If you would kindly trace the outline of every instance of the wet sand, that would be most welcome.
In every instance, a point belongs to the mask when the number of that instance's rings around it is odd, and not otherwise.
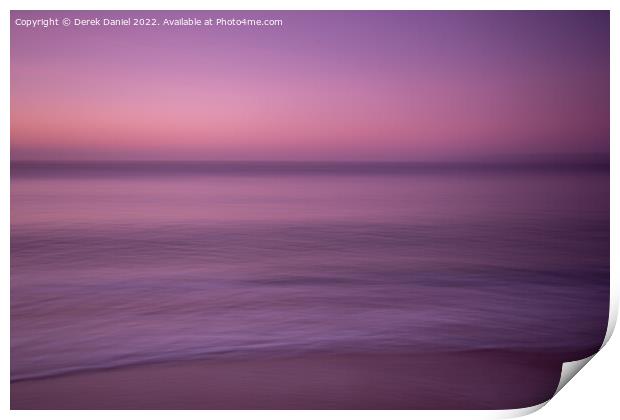
[[[211,360],[143,365],[70,374],[48,378],[18,381],[11,384],[11,409],[506,409],[527,407],[538,404],[552,397],[560,377],[562,359],[547,356],[498,351],[434,354],[351,354],[347,355],[311,354],[278,358],[263,358],[251,360]]]

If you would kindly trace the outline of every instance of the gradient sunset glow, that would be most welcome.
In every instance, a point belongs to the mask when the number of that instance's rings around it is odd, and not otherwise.
[[[500,155],[573,154],[608,153],[609,143],[609,12],[157,12],[13,12],[11,35],[11,156],[13,160],[171,159],[178,160],[438,160]],[[123,16],[152,18],[209,17],[282,18],[282,27],[58,27],[43,29],[22,28],[14,24],[16,18],[96,16],[116,18]]]

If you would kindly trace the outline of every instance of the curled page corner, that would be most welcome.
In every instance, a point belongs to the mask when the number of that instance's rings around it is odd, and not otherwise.
[[[610,311],[606,334],[600,349],[591,356],[578,360],[563,363],[560,380],[556,389],[554,396],[590,361],[609,341],[615,329],[617,321],[618,309],[617,302],[612,301],[610,307]],[[612,293],[612,300],[614,295]]]
[[[591,359],[595,357],[598,353],[609,341],[615,329],[617,321],[618,309],[617,302],[612,301],[610,307],[610,311],[606,334],[601,345],[601,346],[597,352],[585,358],[573,361],[565,362],[563,363],[559,382],[553,396],[557,395],[560,391]],[[546,405],[551,399],[540,404],[533,406],[515,410],[507,410],[504,418],[508,418],[521,417],[537,411]]]
[[[562,367],[561,376],[557,387],[554,396],[591,360],[608,342],[616,326],[617,314],[617,310],[616,305],[612,305],[610,309],[610,314],[606,334],[600,349],[595,353],[588,357],[573,361],[563,363]]]
[[[610,291],[610,296],[611,300],[610,305],[609,316],[606,333],[601,348],[603,348],[607,344],[611,337],[615,329],[617,321],[618,315],[618,298],[616,294],[612,288]]]
[[[560,380],[556,389],[554,396],[584,367],[595,355],[595,354],[590,356],[583,359],[567,362],[563,363],[562,368]]]
[[[560,380],[556,389],[554,396],[587,364],[609,341],[615,329],[618,315],[618,306],[617,302],[614,298],[615,294],[610,293],[612,300],[610,306],[609,316],[606,333],[601,346],[597,352],[588,357],[578,360],[563,363]]]
[[[557,387],[553,395],[554,397],[596,354],[596,353],[583,359],[563,363],[560,379]],[[514,418],[526,416],[539,410],[545,406],[553,397],[552,398],[539,404],[533,406],[510,410],[502,410],[498,418]]]
[[[497,412],[497,416],[495,418],[505,419],[523,417],[531,414],[539,410],[545,406],[548,401],[546,401],[539,404],[527,407],[516,409],[501,410]]]

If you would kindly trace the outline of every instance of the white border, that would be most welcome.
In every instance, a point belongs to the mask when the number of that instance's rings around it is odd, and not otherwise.
[[[592,0],[588,1],[568,0],[505,0],[501,1],[483,0],[460,1],[454,0],[423,1],[415,0],[360,0],[356,1],[336,0],[301,0],[294,3],[281,0],[236,0],[220,1],[176,0],[172,1],[158,0],[143,2],[128,0],[97,0],[86,2],[74,0],[38,1],[19,1],[10,0],[2,2],[3,15],[0,21],[0,40],[2,47],[0,75],[4,87],[0,104],[0,128],[4,134],[0,147],[1,197],[5,198],[0,205],[2,216],[0,248],[2,255],[3,302],[5,306],[0,323],[5,343],[0,347],[3,379],[1,383],[3,412],[9,411],[10,369],[9,347],[10,325],[10,210],[8,198],[10,194],[10,98],[9,94],[10,42],[10,10],[213,10],[337,10],[341,9],[402,10],[486,10],[581,10],[611,10],[611,115],[617,115],[618,84],[612,75],[619,74],[617,43],[620,39],[618,9],[612,0]],[[573,386],[572,382],[548,403],[549,407],[534,414],[539,418],[557,418],[580,419],[587,415],[608,419],[611,413],[617,412],[616,393],[619,347],[613,340],[601,354],[594,357],[591,368],[587,367]],[[245,415],[260,419],[314,418],[318,413],[310,411],[244,411],[177,411],[173,413],[165,411],[138,412],[134,411],[90,411],[86,413],[78,411],[15,411],[10,414],[20,418],[31,418],[43,415],[52,419],[77,418],[107,418],[111,415],[122,419],[142,415],[157,419],[163,419],[171,415],[189,418],[202,418],[206,415],[224,419],[235,419]],[[334,418],[353,416],[364,419],[377,416],[393,418],[503,418],[524,415],[535,411],[545,404],[527,409],[495,411],[452,411],[326,412],[318,415]],[[606,341],[610,338],[618,313],[617,262],[620,255],[618,250],[619,226],[612,216],[611,223],[611,316]],[[619,197],[616,189],[619,175],[613,164],[618,161],[618,124],[611,118],[611,214],[620,214]]]

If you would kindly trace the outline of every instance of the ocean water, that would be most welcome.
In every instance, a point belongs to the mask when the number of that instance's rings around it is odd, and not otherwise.
[[[106,367],[200,358],[280,356],[306,352],[414,352],[493,349],[585,355],[601,345],[607,324],[609,293],[609,168],[595,165],[518,166],[488,165],[169,163],[13,163],[11,178],[11,379],[17,380]]]

